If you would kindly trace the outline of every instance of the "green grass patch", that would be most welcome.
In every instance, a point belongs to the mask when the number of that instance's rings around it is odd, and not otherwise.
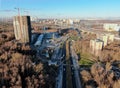
[[[77,41],[79,38],[79,36],[70,36],[71,37],[68,39],[73,40]]]
[[[81,53],[80,58],[79,65],[88,65],[90,66],[95,62],[90,59],[91,57],[91,55],[86,53],[82,54]]]

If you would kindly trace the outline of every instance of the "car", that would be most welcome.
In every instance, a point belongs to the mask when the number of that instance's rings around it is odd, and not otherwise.
[[[49,60],[48,63],[49,67],[50,66],[52,65],[57,66],[57,61],[55,61]]]

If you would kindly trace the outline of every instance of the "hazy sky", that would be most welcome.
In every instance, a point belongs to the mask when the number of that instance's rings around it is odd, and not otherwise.
[[[29,11],[29,14],[33,16],[37,16],[43,18],[56,18],[69,17],[73,18],[86,17],[120,17],[120,0],[0,0],[0,16],[12,16],[18,13],[16,12],[7,12],[3,10],[16,10],[13,8],[17,7],[21,8],[21,14],[27,14],[24,12],[25,10]]]

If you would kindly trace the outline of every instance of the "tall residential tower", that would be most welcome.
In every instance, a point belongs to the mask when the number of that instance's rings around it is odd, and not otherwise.
[[[15,16],[13,20],[14,30],[16,40],[19,40],[19,42],[24,43],[30,43],[31,41],[31,27],[30,16]]]

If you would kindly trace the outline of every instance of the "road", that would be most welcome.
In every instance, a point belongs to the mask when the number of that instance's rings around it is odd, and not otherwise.
[[[67,39],[66,35],[65,37],[62,37],[56,41],[61,41],[57,43],[59,44],[56,46],[56,53],[54,53],[58,55],[53,55],[52,59],[53,58],[54,59],[55,57],[57,61],[58,60],[59,63],[58,66],[59,71],[56,82],[56,87],[54,88],[66,88],[66,66],[63,64],[66,64],[65,58],[66,54],[65,47],[65,42]],[[63,45],[60,49],[60,44],[63,43]],[[59,53],[58,51],[59,48]]]
[[[119,40],[120,42],[120,37],[114,37],[115,40]]]
[[[66,88],[66,66],[64,65],[63,66],[63,78],[62,85],[63,83],[62,88]],[[62,51],[62,52],[64,55],[63,61],[64,60],[65,60],[65,59],[66,55],[65,44],[64,45]],[[66,61],[63,62],[65,63],[62,64],[67,64],[66,63]]]
[[[72,87],[74,88],[82,88],[80,79],[79,68],[78,61],[78,57],[75,52],[72,46],[72,42],[70,42],[70,47],[71,59],[73,67],[73,71],[72,69],[73,73],[73,83],[76,85],[74,86]],[[74,82],[74,81],[75,81],[76,82]]]
[[[72,49],[72,45],[73,44],[69,43],[69,58],[68,59],[64,58],[64,60],[67,60],[62,64],[64,64],[63,67],[63,81],[62,88],[82,88],[81,85],[80,76],[79,71],[78,58],[75,52],[74,51],[73,47]],[[65,53],[66,55],[66,51],[64,50],[65,48],[63,50],[64,55]]]

